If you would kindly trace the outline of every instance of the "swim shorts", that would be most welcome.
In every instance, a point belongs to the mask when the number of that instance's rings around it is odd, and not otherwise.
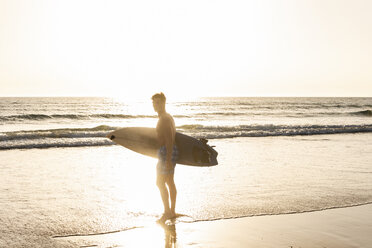
[[[173,167],[169,169],[166,166],[166,154],[167,154],[165,146],[161,146],[159,150],[158,151],[158,160],[159,158],[157,165],[157,173],[160,174],[165,175],[170,174],[174,174],[174,170],[176,165],[176,162],[178,154],[178,150],[176,146],[173,146],[172,159],[172,163]]]

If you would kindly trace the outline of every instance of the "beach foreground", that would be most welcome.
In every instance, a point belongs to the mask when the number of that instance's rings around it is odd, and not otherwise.
[[[67,245],[73,245],[83,247],[303,247],[325,247],[329,248],[358,247],[370,247],[372,243],[372,204],[367,205],[297,214],[249,217],[233,219],[188,223],[177,223],[173,226],[166,228],[156,224],[130,230],[108,234],[85,236],[59,237],[54,239]]]

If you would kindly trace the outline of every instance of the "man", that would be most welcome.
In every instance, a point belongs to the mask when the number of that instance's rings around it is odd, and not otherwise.
[[[168,219],[174,218],[176,215],[175,209],[177,192],[174,180],[174,173],[178,151],[175,142],[176,129],[173,117],[168,113],[167,113],[165,108],[166,98],[163,93],[158,93],[152,96],[153,105],[154,109],[158,114],[159,119],[156,128],[158,140],[160,148],[158,152],[158,156],[159,160],[157,166],[157,178],[156,183],[159,189],[164,207],[164,213],[158,221],[164,222]],[[169,197],[171,203],[169,205]]]

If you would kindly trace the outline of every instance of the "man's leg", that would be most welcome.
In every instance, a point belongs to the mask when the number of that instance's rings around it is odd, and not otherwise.
[[[165,215],[170,213],[169,201],[169,197],[168,190],[166,186],[166,180],[165,175],[158,174],[156,183],[159,189],[164,207],[164,213]]]
[[[168,185],[170,197],[171,203],[171,209],[170,207],[171,214],[172,216],[170,217],[175,217],[176,215],[175,209],[176,205],[177,190],[174,181],[174,174],[169,174],[168,176],[167,174],[166,181],[167,185]]]

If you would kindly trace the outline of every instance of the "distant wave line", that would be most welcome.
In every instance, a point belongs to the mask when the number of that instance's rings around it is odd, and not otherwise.
[[[232,111],[230,108],[228,111],[210,112],[200,112],[192,113],[184,115],[174,115],[175,118],[184,118],[203,117],[207,118],[211,116],[243,116],[258,115],[262,116],[271,115],[275,116],[296,117],[301,118],[306,117],[329,116],[344,116],[342,115],[372,117],[372,110],[369,109],[360,111],[350,112],[299,112],[299,108],[295,111],[284,111],[277,110],[274,112],[263,112],[258,109],[252,109],[249,111],[241,112],[243,111]],[[157,118],[157,115],[140,115],[118,114],[49,114],[26,114],[24,115],[10,115],[0,116],[0,121],[21,121],[25,120],[38,121],[58,119],[82,120],[97,119],[127,119],[150,118]]]
[[[22,144],[16,144],[4,145],[0,145],[0,150],[6,150],[27,149],[35,149],[56,148],[64,148],[81,147],[85,147],[110,146],[115,144],[111,141],[102,139],[103,140],[95,141],[88,141],[66,142],[63,141],[59,142],[40,143]]]
[[[214,116],[265,116],[269,115],[275,117],[275,116],[282,117],[295,117],[300,118],[307,117],[330,116],[356,116],[354,115],[361,116],[372,117],[372,110],[367,110],[351,112],[321,112],[301,111],[298,109],[292,111],[288,111],[275,109],[272,109],[276,111],[261,111],[258,109],[251,109],[245,112],[239,111],[235,111],[232,109],[226,109],[226,111],[222,112],[221,111],[217,112],[201,112],[192,114],[191,117]]]
[[[27,114],[25,115],[16,115],[0,116],[0,121],[6,121],[29,120],[37,120],[60,119],[72,119],[83,120],[95,118],[108,119],[126,119],[147,118],[156,118],[159,116],[155,115],[137,115],[115,114],[89,114],[85,115],[79,114],[50,114],[52,115],[44,114]],[[174,117],[182,118],[183,117],[187,117],[189,116],[181,115],[174,115]]]

